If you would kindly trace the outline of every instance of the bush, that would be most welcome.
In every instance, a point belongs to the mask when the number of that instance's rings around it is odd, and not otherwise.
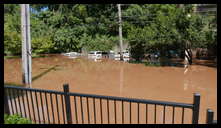
[[[10,115],[4,114],[4,123],[7,124],[33,124],[31,123],[33,122],[28,119],[24,118],[17,114],[13,115]]]
[[[142,42],[130,42],[130,49],[131,57],[135,59],[137,61],[141,61],[144,57],[145,50],[144,47],[144,43]]]

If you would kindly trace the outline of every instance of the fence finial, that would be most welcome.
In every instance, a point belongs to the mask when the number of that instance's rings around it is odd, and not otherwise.
[[[214,113],[211,109],[207,109],[206,122],[208,124],[212,124],[213,122],[213,117]]]

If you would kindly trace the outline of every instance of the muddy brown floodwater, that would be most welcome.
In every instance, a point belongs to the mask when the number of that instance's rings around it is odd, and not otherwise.
[[[33,79],[32,88],[38,88],[63,91],[63,83],[68,83],[70,87],[70,91],[73,92],[92,94],[138,98],[156,100],[177,102],[192,103],[193,99],[193,93],[201,93],[200,116],[199,123],[205,123],[206,117],[206,109],[211,108],[215,112],[214,118],[217,119],[217,68],[203,65],[203,61],[199,63],[201,65],[196,65],[194,64],[188,68],[188,71],[184,74],[184,67],[171,67],[167,66],[161,67],[152,67],[141,64],[134,64],[112,60],[103,60],[100,62],[96,62],[81,58],[75,59],[71,59],[58,55],[41,58],[32,58],[32,75]],[[4,59],[4,83],[10,83],[21,84],[22,78],[21,67],[21,61],[20,57],[15,59]]]

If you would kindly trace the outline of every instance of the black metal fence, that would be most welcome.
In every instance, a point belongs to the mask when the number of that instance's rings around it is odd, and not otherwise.
[[[214,118],[214,113],[211,109],[207,109],[206,123],[209,124],[217,124],[217,120],[212,119]]]
[[[38,89],[12,86],[4,85],[4,94],[5,92],[4,101],[5,113],[12,114],[19,114],[22,116],[32,120],[34,122],[40,124],[51,124],[49,123],[58,124],[141,124],[174,124],[174,123],[178,124],[189,123],[198,124],[199,115],[200,95],[195,93],[193,99],[193,104],[171,102],[150,100],[130,98],[108,96],[85,94],[77,93],[73,93],[69,92],[69,87],[67,84],[63,86],[63,91],[58,91]]]

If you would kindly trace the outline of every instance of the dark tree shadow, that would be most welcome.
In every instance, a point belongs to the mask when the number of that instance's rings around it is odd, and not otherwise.
[[[214,68],[217,68],[217,63],[213,60],[194,60],[193,63],[193,65],[197,65],[206,66]]]
[[[140,61],[136,61],[130,60],[129,63],[140,64],[144,64],[146,66],[161,67],[167,67],[165,66],[174,67],[179,67],[183,68],[184,66],[183,61],[182,60],[176,61],[145,61],[147,62]]]
[[[149,61],[145,62],[139,61],[134,61],[130,60],[129,63],[140,64],[144,64],[146,66],[162,67],[177,67],[184,68],[184,64],[183,61],[185,60],[181,59],[178,59],[180,60],[175,60],[159,61]],[[198,65],[210,67],[215,68],[217,68],[217,63],[215,61],[211,60],[205,60],[201,61],[203,60],[194,59],[192,63],[192,65]]]

